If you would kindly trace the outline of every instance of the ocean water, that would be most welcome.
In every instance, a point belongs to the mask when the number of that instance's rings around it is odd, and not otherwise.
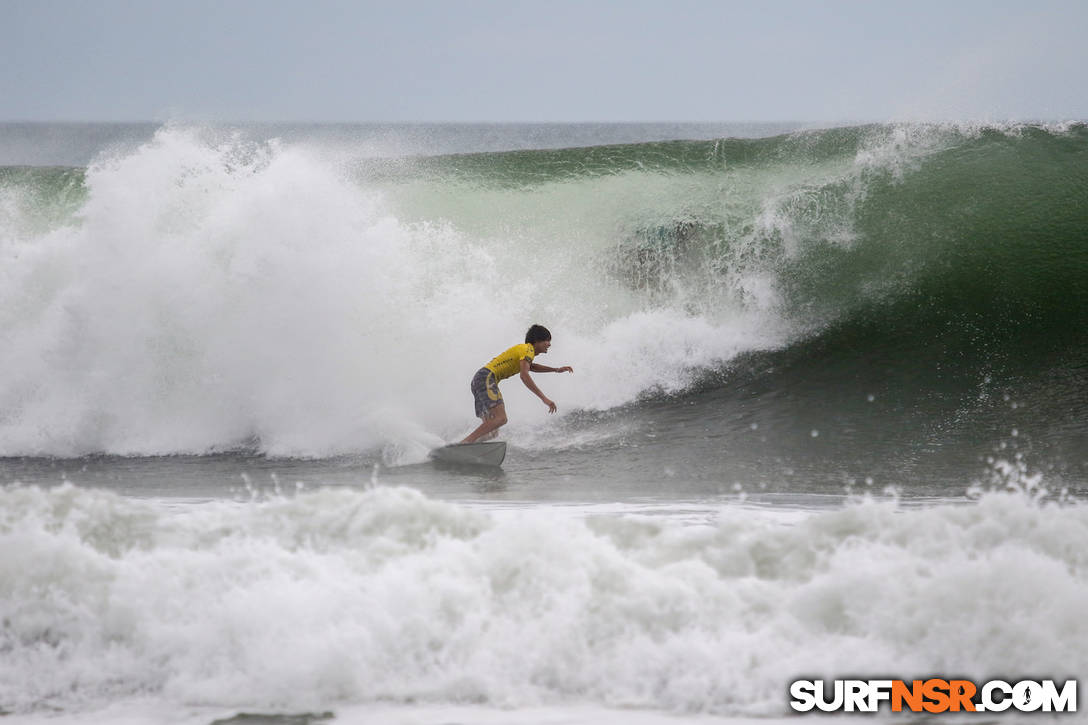
[[[948,123],[817,128],[754,124],[255,126],[0,124],[0,706],[5,722],[320,723],[635,723],[770,722],[790,716],[787,684],[802,677],[1076,679],[1088,664],[1088,338],[1088,126]],[[436,466],[427,452],[475,427],[469,381],[481,364],[522,338],[529,323],[547,324],[555,337],[543,364],[574,366],[574,374],[534,376],[560,409],[554,417],[515,380],[506,381],[508,456],[502,470]]]

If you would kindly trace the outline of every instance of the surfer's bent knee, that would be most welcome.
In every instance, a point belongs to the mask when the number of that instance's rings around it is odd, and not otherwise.
[[[505,411],[505,407],[502,403],[489,408],[486,412],[486,416],[485,420],[489,421],[498,426],[504,425],[508,421]]]

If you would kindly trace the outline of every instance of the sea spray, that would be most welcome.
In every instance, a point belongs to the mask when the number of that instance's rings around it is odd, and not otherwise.
[[[205,138],[198,130],[167,127],[131,154],[102,158],[85,172],[86,199],[76,216],[44,233],[7,246],[0,324],[5,340],[0,398],[0,450],[12,454],[78,455],[97,452],[127,454],[196,453],[250,447],[275,455],[323,456],[391,445],[403,448],[455,434],[466,418],[463,388],[470,373],[492,354],[520,338],[527,323],[539,319],[565,331],[564,353],[592,364],[582,368],[590,390],[615,376],[592,354],[611,336],[638,357],[627,315],[641,308],[622,287],[605,284],[603,297],[593,285],[594,275],[577,253],[551,248],[544,257],[524,257],[526,240],[513,236],[472,238],[445,218],[400,222],[381,191],[357,185],[341,169],[298,148]],[[626,400],[667,377],[730,357],[754,328],[752,321],[725,319],[726,340],[700,333],[710,360],[669,353],[641,358],[654,377],[604,386],[594,406]],[[664,309],[660,324],[641,330],[643,336],[667,333],[677,315]],[[680,330],[671,347],[689,351],[691,334]],[[587,327],[574,322],[589,315],[595,320]]]
[[[441,228],[406,229],[376,209],[374,199],[302,153],[266,148],[207,147],[187,132],[167,130],[132,156],[105,160],[87,171],[88,199],[76,221],[34,241],[30,249],[12,259],[0,307],[5,334],[2,436],[6,453],[171,452],[228,448],[256,439],[267,452],[320,454],[384,442],[384,426],[405,421],[442,421],[443,406],[424,408],[450,394],[449,382],[428,374],[441,330],[487,321],[484,290],[492,284],[487,257],[460,242],[455,233]],[[451,296],[459,303],[450,310],[444,303]],[[458,351],[446,355],[456,369]]]

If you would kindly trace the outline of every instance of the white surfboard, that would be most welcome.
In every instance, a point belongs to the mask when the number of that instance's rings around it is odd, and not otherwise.
[[[432,459],[439,462],[472,465],[501,466],[506,454],[506,443],[502,441],[493,441],[464,444],[454,444],[435,449],[430,454]]]

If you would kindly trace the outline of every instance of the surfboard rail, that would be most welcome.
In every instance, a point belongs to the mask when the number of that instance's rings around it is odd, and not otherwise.
[[[502,441],[491,441],[463,444],[453,444],[434,449],[430,454],[431,459],[440,462],[467,465],[490,466],[501,466],[506,454],[506,443]]]

